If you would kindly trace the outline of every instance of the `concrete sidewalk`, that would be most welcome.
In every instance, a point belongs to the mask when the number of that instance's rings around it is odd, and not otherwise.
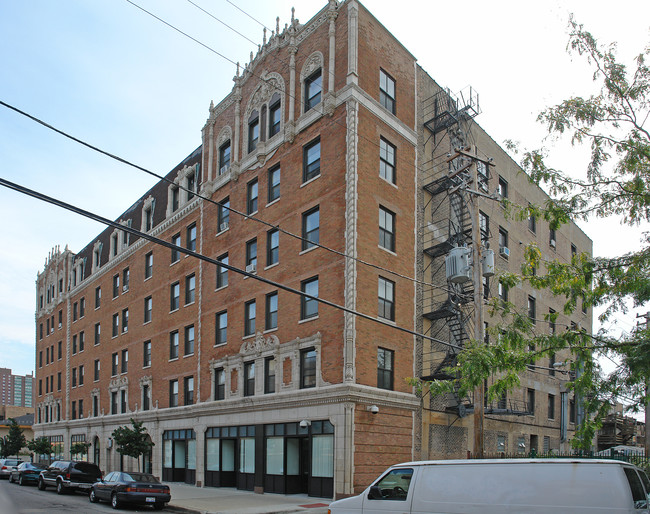
[[[261,494],[229,488],[196,487],[192,485],[173,483],[165,483],[170,487],[172,499],[165,511],[187,514],[277,514],[304,512],[310,514],[327,514],[328,505],[333,500],[309,497],[305,495],[284,495],[269,493]]]

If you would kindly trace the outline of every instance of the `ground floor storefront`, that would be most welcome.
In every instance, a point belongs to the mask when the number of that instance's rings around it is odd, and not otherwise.
[[[134,412],[127,415],[104,415],[65,423],[43,424],[37,427],[37,433],[62,440],[61,455],[67,456],[71,439],[80,440],[81,433],[90,444],[87,459],[98,464],[103,471],[144,469],[153,473],[164,481],[191,484],[201,487],[234,487],[259,493],[300,494],[324,498],[335,498],[353,494],[368,473],[374,474],[377,462],[392,464],[412,458],[411,438],[417,401],[409,395],[391,392],[377,392],[372,388],[335,387],[277,398],[272,402],[265,398],[244,401],[206,402],[185,407]],[[129,425],[130,417],[142,421],[154,445],[151,452],[138,460],[123,456],[117,451],[111,432],[119,426]],[[397,430],[395,420],[400,419],[399,432],[387,438],[385,433]],[[392,443],[397,437],[403,442],[397,450]]]

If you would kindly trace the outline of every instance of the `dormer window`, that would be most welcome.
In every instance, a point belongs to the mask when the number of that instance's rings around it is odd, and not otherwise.
[[[195,173],[192,173],[187,176],[186,182],[187,196],[187,200],[188,202],[194,197],[196,188],[196,182]]]
[[[174,212],[178,210],[179,206],[179,200],[180,192],[178,187],[173,187],[171,190],[171,198],[172,212]]]
[[[231,145],[230,141],[225,142],[219,149],[219,175],[225,174],[229,170],[231,159]]]
[[[259,128],[260,128],[259,121],[259,115],[257,111],[253,111],[249,119],[248,126],[248,153],[253,152],[257,147],[259,140],[260,133]]]
[[[322,82],[322,70],[320,69],[305,79],[305,105],[304,110],[306,112],[316,106],[321,102]]]
[[[147,231],[151,230],[153,222],[153,214],[151,209],[145,209],[144,215],[145,217],[144,224],[145,222],[145,231]]]
[[[112,257],[116,257],[118,253],[118,235],[116,230],[112,235],[111,238],[111,255]]]

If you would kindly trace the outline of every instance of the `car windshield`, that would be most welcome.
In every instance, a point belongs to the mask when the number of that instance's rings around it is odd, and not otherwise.
[[[12,459],[8,459],[5,461],[5,465],[8,466],[16,466],[20,464],[21,462],[20,460]]]
[[[123,473],[123,479],[126,481],[140,482],[147,483],[159,483],[157,479],[153,475],[144,473]]]

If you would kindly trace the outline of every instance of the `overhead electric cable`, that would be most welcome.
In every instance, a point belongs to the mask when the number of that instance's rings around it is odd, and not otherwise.
[[[283,284],[246,271],[231,265],[203,255],[192,250],[179,246],[126,225],[113,221],[91,212],[10,181],[0,178],[0,185],[7,188],[67,210],[98,222],[105,225],[116,228],[147,240],[153,243],[193,257],[244,276],[299,296],[310,299],[347,313],[414,336],[432,341],[455,349],[462,350],[460,346],[425,335],[397,325],[392,322],[382,320],[335,303],[328,300],[311,295]]]
[[[174,185],[185,191],[190,192],[203,200],[241,216],[247,219],[251,219],[271,228],[274,228],[283,233],[289,236],[318,247],[347,259],[351,259],[362,264],[410,281],[415,283],[440,289],[440,290],[449,291],[447,287],[434,284],[418,280],[361,259],[312,241],[305,238],[255,216],[246,214],[231,207],[227,207],[195,191],[189,189],[179,184],[175,184],[173,180],[145,168],[107,151],[103,150],[45,122],[1,100],[0,105],[8,108],[57,133],[82,145],[92,150],[139,170],[167,183]]]

